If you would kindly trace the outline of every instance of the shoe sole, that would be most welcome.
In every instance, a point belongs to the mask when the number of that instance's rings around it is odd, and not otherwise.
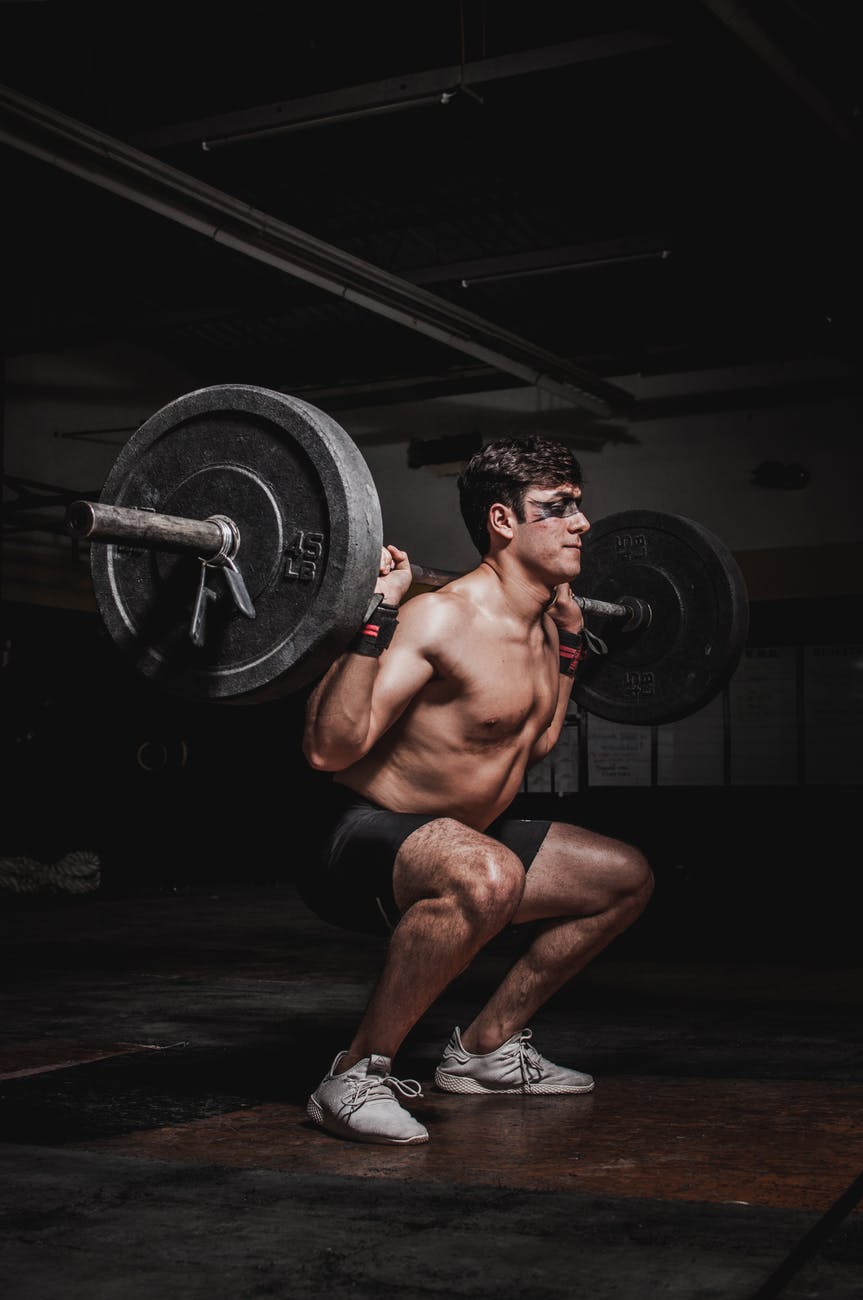
[[[337,1127],[327,1122],[327,1116],[313,1095],[307,1103],[306,1112],[313,1122],[330,1134],[352,1141],[373,1144],[400,1145],[415,1145],[428,1142],[429,1138],[427,1133],[404,1138],[395,1138],[382,1135],[378,1136],[359,1132],[346,1125]]]
[[[510,1088],[491,1088],[483,1085],[474,1079],[457,1076],[438,1070],[435,1075],[435,1086],[444,1091],[460,1094],[511,1095],[578,1095],[594,1091],[595,1083],[578,1086],[568,1086],[548,1084],[526,1085]]]

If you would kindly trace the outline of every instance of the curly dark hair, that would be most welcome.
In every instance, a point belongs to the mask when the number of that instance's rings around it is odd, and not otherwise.
[[[488,553],[490,541],[487,525],[489,509],[495,501],[511,507],[519,521],[524,521],[524,495],[529,486],[551,488],[567,483],[581,487],[583,479],[581,466],[572,451],[564,443],[536,436],[521,439],[500,439],[486,444],[472,457],[458,478],[458,485],[461,513],[470,536],[482,556]]]

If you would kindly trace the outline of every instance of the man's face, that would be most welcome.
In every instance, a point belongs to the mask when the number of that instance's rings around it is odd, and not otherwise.
[[[574,580],[580,570],[581,539],[591,526],[583,511],[581,486],[568,483],[554,487],[531,486],[525,493],[523,501],[524,522],[519,525],[520,546],[526,559],[546,569],[558,582]]]

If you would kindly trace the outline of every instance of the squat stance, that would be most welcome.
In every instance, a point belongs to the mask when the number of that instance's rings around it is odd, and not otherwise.
[[[353,1039],[308,1101],[309,1115],[328,1131],[359,1141],[407,1144],[427,1141],[429,1133],[396,1100],[418,1094],[420,1085],[391,1076],[392,1059],[416,1022],[485,944],[509,924],[539,922],[534,939],[469,1026],[455,1029],[434,1077],[437,1087],[460,1093],[583,1093],[594,1088],[591,1076],[547,1062],[530,1044],[527,1025],[534,1012],[638,917],[649,899],[653,879],[645,859],[636,848],[569,824],[506,817],[527,768],[547,755],[559,738],[582,645],[582,614],[569,585],[579,574],[581,541],[590,526],[581,506],[581,468],[566,446],[532,437],[489,444],[474,456],[458,480],[462,515],[482,560],[476,568],[438,591],[419,595],[398,608],[412,581],[407,553],[387,546],[376,588],[383,600],[353,644],[328,670],[309,698],[304,749],[313,768],[333,772],[332,812],[322,856],[298,886],[316,912],[338,923],[391,933],[383,968]]]

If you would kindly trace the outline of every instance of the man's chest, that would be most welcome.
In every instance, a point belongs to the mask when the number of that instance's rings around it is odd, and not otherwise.
[[[455,696],[462,730],[466,739],[481,743],[486,742],[498,743],[517,738],[532,740],[551,723],[557,702],[558,676],[556,661],[548,646],[530,647],[503,643],[486,646],[479,660],[472,657],[460,664]]]

